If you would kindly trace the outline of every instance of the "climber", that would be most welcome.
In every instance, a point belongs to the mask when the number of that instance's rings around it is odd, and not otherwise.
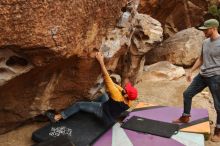
[[[125,79],[125,85],[124,89],[120,86],[114,83],[113,82],[109,75],[104,63],[104,57],[102,53],[98,52],[96,54],[96,58],[100,64],[104,79],[104,80],[108,94],[106,92],[95,101],[89,102],[78,102],[69,107],[58,114],[54,114],[50,112],[47,112],[46,114],[52,122],[56,122],[62,119],[66,119],[72,115],[80,111],[80,110],[83,111],[95,114],[96,116],[102,120],[105,124],[109,125],[113,123],[119,116],[131,106],[132,102],[132,101],[136,99],[138,94],[136,88],[132,86],[128,79]]]

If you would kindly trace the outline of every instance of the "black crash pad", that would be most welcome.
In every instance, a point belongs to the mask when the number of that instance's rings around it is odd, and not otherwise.
[[[84,146],[88,145],[98,137],[106,131],[107,131],[110,126],[105,124],[99,119],[94,115],[89,113],[84,112],[80,112],[65,120],[61,120],[60,122],[49,124],[35,131],[32,135],[32,139],[37,142],[41,142],[49,140],[49,139],[65,135],[71,138],[69,139],[77,146]]]
[[[179,131],[179,125],[177,124],[168,123],[154,120],[144,118],[135,116],[134,116],[129,119],[129,120],[124,123],[123,123],[121,127],[127,129],[140,132],[146,133],[163,137],[170,138],[171,136]]]
[[[49,140],[42,142],[38,144],[32,145],[35,146],[75,146],[68,136],[60,136],[58,137],[49,139]]]

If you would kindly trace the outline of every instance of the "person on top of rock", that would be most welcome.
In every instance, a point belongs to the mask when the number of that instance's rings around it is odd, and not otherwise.
[[[208,38],[203,41],[202,50],[200,57],[198,58],[193,66],[186,76],[187,77],[187,81],[191,81],[192,76],[192,72],[199,68],[200,66],[200,71],[198,75],[195,77],[189,87],[185,90],[183,94],[184,100],[184,110],[182,116],[178,119],[173,121],[173,123],[188,123],[190,120],[190,113],[191,109],[192,99],[197,93],[201,92],[204,88],[209,87],[211,93],[214,101],[214,105],[217,115],[216,127],[214,133],[214,134],[211,139],[211,140],[215,142],[219,142],[220,140],[220,33],[219,35],[218,30],[219,22],[215,19],[210,19],[206,21],[205,21],[203,25],[204,26],[199,27],[200,30],[203,30],[204,34]]]
[[[96,54],[96,58],[100,64],[104,79],[104,80],[108,94],[106,93],[105,93],[101,96],[97,98],[97,100],[90,102],[78,102],[69,107],[58,114],[54,114],[50,112],[47,112],[46,114],[52,122],[56,122],[62,119],[66,119],[72,115],[80,111],[80,110],[94,114],[99,118],[106,124],[110,125],[110,124],[114,123],[117,118],[132,105],[132,101],[136,99],[138,95],[137,89],[131,85],[131,84],[128,79],[125,79],[125,87],[123,88],[120,86],[114,83],[110,77],[104,63],[104,57],[102,53],[101,52],[97,52]]]

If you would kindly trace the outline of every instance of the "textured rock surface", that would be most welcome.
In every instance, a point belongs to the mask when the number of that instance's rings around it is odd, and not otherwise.
[[[111,30],[115,27],[117,18],[119,18],[121,9],[127,2],[124,0],[114,0],[110,1],[104,0],[94,0],[90,1],[86,0],[71,0],[67,1],[57,0],[2,0],[0,3],[0,25],[1,73],[0,101],[0,134],[22,123],[27,119],[39,114],[48,109],[54,109],[58,110],[64,108],[77,100],[85,98],[89,98],[88,91],[94,84],[100,72],[99,66],[94,57],[90,56],[94,48],[99,48],[102,42],[103,37]],[[19,63],[19,59],[10,61],[13,65],[11,66],[6,63],[14,54],[26,61],[23,66]],[[25,69],[31,65],[31,70]],[[8,55],[7,51],[2,50],[7,50],[12,53]],[[3,75],[8,77],[2,79]]]
[[[162,23],[164,29],[164,33],[166,38],[181,30],[191,27],[193,27],[197,26],[203,21],[203,17],[205,13],[207,10],[208,5],[208,1],[206,0],[141,0],[141,5],[139,8],[141,13],[145,13],[148,14]]]
[[[150,64],[165,60],[169,61],[173,64],[187,67],[192,66],[195,61],[201,53],[202,43],[205,38],[204,33],[194,28],[190,28],[179,32],[173,36],[163,42],[162,45],[154,49],[147,53],[146,58],[146,64]]]
[[[185,74],[185,70],[181,67],[176,66],[167,61],[163,61],[147,66],[143,67],[145,72],[143,73],[142,80],[150,80],[154,81],[167,80],[173,80],[177,79],[181,77]]]
[[[116,20],[119,16],[121,7],[125,5],[125,0],[116,1],[116,0],[111,1],[101,0],[94,0],[90,1],[86,0],[79,0],[81,1],[73,0],[66,1],[58,0],[32,0],[28,1],[24,0],[2,0],[0,3],[0,9],[1,17],[0,24],[1,28],[0,35],[0,46],[6,45],[14,45],[31,50],[30,48],[39,47],[49,48],[55,51],[62,53],[71,55],[74,54],[79,54],[80,51],[91,49],[99,46],[101,38],[106,34],[108,28],[112,28],[115,24]]]
[[[128,26],[122,29],[116,29],[109,34],[106,40],[102,45],[101,48],[107,58],[111,58],[115,54],[114,58],[108,62],[108,69],[112,71],[117,70],[115,71],[123,77],[121,78],[129,78],[134,84],[138,81],[140,76],[143,71],[145,60],[145,54],[152,49],[159,43],[163,40],[163,31],[160,23],[156,20],[147,15],[136,13],[131,20]]]
[[[145,62],[145,57],[146,53],[155,47],[159,42],[160,44],[163,39],[163,31],[160,23],[156,20],[147,15],[140,14],[136,14],[134,18],[136,27],[133,34],[131,42],[131,46],[129,48],[130,52],[127,55],[126,59],[124,60],[126,64],[130,64],[125,66],[123,70],[125,72],[121,75],[128,77],[131,80],[135,82],[139,81],[143,71],[143,69]]]
[[[7,81],[12,79],[17,76],[26,72],[30,71],[33,67],[32,65],[28,64],[28,61],[24,58],[15,53],[10,50],[6,49],[2,49],[0,52],[0,85],[2,85],[6,83]]]

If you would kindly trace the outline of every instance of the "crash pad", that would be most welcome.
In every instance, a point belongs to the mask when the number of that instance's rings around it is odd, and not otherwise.
[[[148,107],[157,106],[157,105],[145,102],[139,102],[135,107],[135,109]]]
[[[92,142],[93,141],[100,135],[106,131],[109,127],[109,125],[106,125],[94,115],[89,113],[84,112],[80,112],[65,120],[55,123],[51,123],[35,131],[32,135],[32,139],[37,142],[47,141],[47,140],[61,136],[69,136],[71,141],[77,146],[85,146]]]
[[[121,128],[121,124],[117,123],[105,133],[92,143],[90,144],[93,146],[133,146],[158,146],[162,145],[167,146],[184,146],[184,145],[177,141],[173,139],[161,137],[149,134],[146,134],[138,132],[125,129]]]
[[[144,118],[135,116],[133,116],[124,123],[123,123],[121,127],[125,129],[128,129],[134,131],[141,132],[145,133],[159,136],[164,137],[170,138],[173,135],[179,131],[179,125],[177,124],[170,123],[158,121]]]
[[[203,109],[196,109],[197,111],[196,113],[198,114],[198,110],[202,111],[204,116],[204,118],[200,118],[200,120],[196,120],[198,121],[191,124],[193,125],[186,125],[180,129],[180,131],[187,132],[199,133],[204,134],[209,134],[211,133],[210,124],[208,118],[208,114],[207,110]],[[158,108],[164,107],[165,106],[160,106],[153,104],[145,102],[139,102],[135,108],[134,112],[135,111],[142,110],[142,109],[144,110]],[[175,117],[173,115],[173,119],[170,120],[173,120],[177,118],[181,115],[182,111],[182,109],[180,108],[177,109],[181,111],[180,114]],[[195,115],[192,115],[192,119],[193,117]],[[165,113],[167,113],[166,111]],[[205,112],[205,116],[204,114]]]
[[[176,140],[185,145],[186,146],[205,146],[204,140],[205,142],[204,135],[202,134],[192,133],[184,132],[180,132],[176,135],[173,135],[171,138]]]
[[[68,136],[60,136],[58,137],[49,139],[49,140],[42,142],[31,146],[75,146],[73,142],[72,142]]]

